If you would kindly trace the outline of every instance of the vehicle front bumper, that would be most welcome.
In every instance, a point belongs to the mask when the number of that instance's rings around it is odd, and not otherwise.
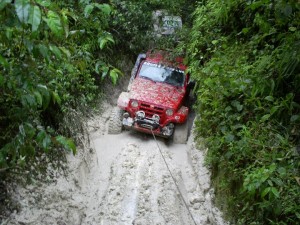
[[[128,117],[124,117],[122,123],[125,128],[128,129],[136,130],[144,133],[155,134],[153,135],[160,136],[165,138],[169,138],[173,135],[174,129],[174,125],[175,124],[171,123],[163,127],[157,122],[153,120],[150,118],[140,118],[136,117],[134,118]]]

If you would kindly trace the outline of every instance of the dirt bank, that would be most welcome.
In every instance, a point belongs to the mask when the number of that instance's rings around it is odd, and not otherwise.
[[[18,187],[15,191],[15,197],[20,204],[20,210],[13,212],[3,224],[28,224],[32,225],[45,224],[57,224],[61,225],[74,224],[101,224],[106,225],[125,224],[148,225],[152,224],[163,225],[174,225],[195,224],[182,199],[158,149],[157,144],[150,135],[126,131],[119,135],[107,135],[107,128],[111,105],[105,105],[106,111],[100,116],[93,119],[88,122],[91,145],[80,151],[77,156],[67,155],[69,168],[66,176],[59,176],[56,181],[48,184],[38,183],[25,187]],[[187,144],[179,144],[167,143],[162,139],[157,140],[165,158],[194,219],[197,224],[224,224],[219,211],[212,205],[213,192],[210,186],[210,174],[203,164],[203,152],[196,149],[191,135]]]

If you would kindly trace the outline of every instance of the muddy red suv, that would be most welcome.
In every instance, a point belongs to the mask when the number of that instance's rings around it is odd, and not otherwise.
[[[120,133],[123,127],[136,130],[147,133],[154,133],[155,135],[168,138],[173,137],[175,142],[182,143],[186,142],[188,133],[188,128],[187,121],[189,110],[187,105],[189,94],[192,84],[190,80],[189,74],[185,72],[187,68],[183,63],[183,58],[178,58],[172,59],[169,53],[162,51],[156,51],[139,55],[132,71],[128,88],[128,92],[122,92],[118,99],[117,106],[113,111],[110,119],[109,128],[109,133]]]

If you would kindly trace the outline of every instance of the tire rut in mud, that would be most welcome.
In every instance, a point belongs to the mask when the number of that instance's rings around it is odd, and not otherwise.
[[[189,224],[185,222],[188,218],[182,219],[187,213],[177,193],[177,191],[169,173],[166,168],[161,157],[154,151],[157,151],[155,143],[151,143],[148,148],[130,143],[125,147],[112,165],[109,185],[104,200],[101,205],[101,222],[104,224],[166,224]]]
[[[163,154],[170,168],[172,176],[166,166],[155,142],[151,139],[140,143],[139,141],[126,144],[111,165],[108,185],[100,206],[100,215],[97,220],[102,224],[124,224],[147,225],[147,224],[176,225],[194,224],[192,218],[184,204],[172,178],[173,175],[183,197],[187,203],[192,214],[197,224],[223,224],[221,223],[216,223],[211,212],[211,200],[207,194],[210,186],[206,184],[200,184],[197,180],[197,176],[192,165],[186,162],[192,159],[189,159],[186,151],[184,145],[177,145],[176,149],[181,153],[172,152],[172,150],[162,142],[160,142]],[[176,153],[182,162],[182,165],[177,164]],[[205,171],[203,175],[208,175],[208,171]]]

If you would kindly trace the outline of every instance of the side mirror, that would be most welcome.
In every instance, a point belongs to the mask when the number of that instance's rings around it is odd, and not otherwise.
[[[187,86],[189,90],[190,90],[194,89],[195,85],[195,81],[191,81],[191,79],[188,83],[188,86]]]

